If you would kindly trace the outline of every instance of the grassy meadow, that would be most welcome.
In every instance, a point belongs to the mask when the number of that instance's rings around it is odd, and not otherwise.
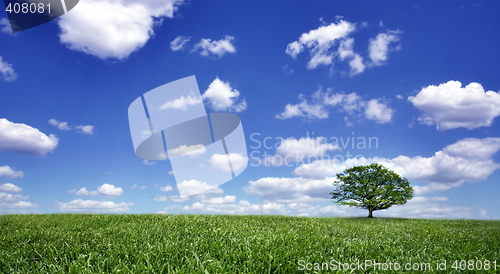
[[[469,261],[473,261],[473,269],[488,267],[488,273],[500,273],[500,221],[363,218],[324,218],[273,216],[170,215],[101,215],[79,214],[56,214],[52,215],[0,215],[0,273],[324,273],[338,272],[339,263],[355,265],[359,260],[363,267],[366,260],[387,263],[376,268],[357,269],[352,273],[389,273],[402,271],[406,265],[421,267],[421,263],[429,263],[432,269],[424,272],[437,272],[436,265],[446,263],[446,269],[443,273],[461,272],[459,262],[463,260],[462,267],[471,267]],[[402,268],[398,271],[394,271],[396,262]],[[352,268],[341,272],[351,273]],[[315,271],[314,266],[324,268]],[[457,261],[456,269],[451,266]],[[385,266],[392,267],[384,271]]]

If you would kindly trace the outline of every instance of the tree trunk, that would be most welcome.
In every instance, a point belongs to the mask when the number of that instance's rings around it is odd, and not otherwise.
[[[369,209],[369,214],[368,218],[373,218],[373,213],[372,215],[373,211],[372,209]]]

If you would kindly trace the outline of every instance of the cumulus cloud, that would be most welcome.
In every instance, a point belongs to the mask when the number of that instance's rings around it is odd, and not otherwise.
[[[247,108],[247,104],[245,99],[238,101],[238,97],[240,96],[240,92],[237,90],[232,88],[228,81],[222,81],[217,77],[209,86],[202,96],[209,104],[214,110],[219,111],[224,111],[241,112]]]
[[[227,53],[235,53],[236,50],[233,44],[234,37],[227,35],[222,39],[220,40],[202,39],[193,47],[192,52],[198,52],[199,50],[201,56],[209,57],[212,56],[217,56],[220,58]]]
[[[145,165],[152,166],[150,165],[154,165],[158,162],[154,161],[144,160],[143,163]]]
[[[59,122],[59,121],[54,119],[50,119],[49,121],[49,125],[50,124],[57,127],[60,130],[71,130],[71,127],[69,127],[67,122]]]
[[[328,193],[332,191],[334,179],[332,178],[328,178],[320,180],[309,179],[297,177],[295,178],[288,178],[266,177],[267,178],[262,178],[255,181],[250,181],[243,190],[249,194],[257,195],[262,199],[269,201],[306,201],[315,202],[319,199],[328,199],[329,195]]]
[[[158,195],[154,197],[154,201],[160,202],[164,202],[168,200],[169,199],[165,196]]]
[[[165,185],[167,186],[161,186],[160,185],[159,190],[165,192],[171,191],[174,189],[169,185]]]
[[[252,204],[248,206],[233,204],[209,204],[201,202],[197,202],[189,206],[185,206],[180,209],[186,211],[192,211],[201,213],[212,214],[286,214],[286,210],[285,205],[281,204],[273,203],[268,202],[260,204]]]
[[[390,44],[399,41],[399,31],[392,31],[388,33],[379,33],[376,37],[369,40],[369,56],[371,60],[371,64],[377,66],[383,65],[387,60],[387,54],[390,50],[394,50],[390,46]]]
[[[392,119],[394,111],[386,105],[382,103],[381,103],[376,99],[372,99],[367,102],[365,108],[365,115],[366,119],[375,121],[377,123],[382,124],[390,122]]]
[[[195,144],[197,145],[193,145],[185,146],[187,145],[182,145],[176,148],[170,149],[167,150],[168,156],[170,158],[181,155],[185,156],[189,156],[191,158],[196,158],[202,155],[206,152],[206,147],[202,144]]]
[[[181,181],[183,182],[177,184],[177,188],[178,188],[182,198],[196,194],[203,194],[207,195],[214,194],[222,194],[223,192],[224,191],[217,186],[211,186],[204,182],[196,180],[192,179],[194,180],[189,180]]]
[[[133,206],[133,203],[127,203],[123,202],[119,203],[115,203],[111,201],[104,201],[88,200],[76,199],[78,200],[73,200],[67,203],[56,202],[56,206],[62,211],[80,212],[113,213],[123,213],[129,211],[129,206]]]
[[[4,62],[1,56],[0,57],[0,80],[3,80],[9,82],[13,81],[17,79],[17,75],[14,70],[12,64],[8,63],[5,60]]]
[[[10,21],[6,18],[0,18],[0,32],[12,35],[16,36],[15,35],[12,31],[11,24],[10,26]]]
[[[55,135],[51,134],[48,136],[41,132],[37,129],[22,123],[13,123],[4,118],[0,119],[0,152],[9,152],[7,151],[43,156],[50,152],[53,152],[57,146],[59,140]]]
[[[1,185],[0,186],[0,191],[3,192],[18,193],[22,191],[22,188],[19,187],[11,183],[6,183]],[[1,173],[1,166],[0,168],[0,175]]]
[[[473,207],[449,206],[444,203],[448,201],[448,197],[415,197],[410,200],[404,205],[392,207],[388,210],[377,211],[377,215],[383,217],[399,217],[403,216],[406,218],[436,218],[443,219],[447,218],[454,219],[466,218],[468,219],[473,218]]]
[[[127,58],[134,52],[143,47],[150,37],[154,35],[153,26],[161,22],[162,18],[172,18],[179,5],[184,1],[182,0],[172,0],[160,1],[148,0],[144,1],[132,0],[89,0],[82,1],[69,13],[59,19],[58,23],[60,30],[60,42],[70,49],[92,55],[102,59],[114,59],[121,60]]]
[[[206,204],[218,205],[229,204],[234,204],[236,200],[236,196],[227,195],[229,196],[219,197],[211,197],[207,199],[202,200],[201,203]]]
[[[172,51],[177,51],[182,50],[188,41],[190,41],[190,38],[192,37],[186,36],[177,36],[174,40],[170,42],[170,47]]]
[[[230,161],[232,169],[234,173],[238,173],[246,168],[248,161],[248,157],[244,157],[243,155],[236,153],[230,153],[229,155],[223,154],[213,154],[210,159],[209,162],[213,168],[215,168],[227,173],[231,174],[231,170],[228,163],[228,159]]]
[[[328,25],[324,25],[310,31],[302,34],[298,40],[288,44],[286,53],[295,59],[302,52],[307,48],[311,57],[307,64],[307,69],[315,69],[319,66],[331,66],[332,70],[335,60],[348,62],[350,69],[350,77],[364,72],[367,67],[380,66],[386,62],[388,52],[394,50],[390,45],[395,42],[399,41],[399,37],[400,31],[388,31],[385,33],[379,33],[376,37],[369,40],[369,45],[368,49],[371,62],[367,63],[363,61],[363,57],[354,51],[354,38],[349,37],[357,30],[356,24],[344,20],[340,20],[336,23],[332,23]],[[394,48],[399,49],[400,47]]]
[[[181,197],[177,195],[172,195],[174,196],[169,196],[170,200],[177,203],[180,203],[190,200],[190,197]]]
[[[416,156],[411,157],[401,155],[392,159],[379,157],[367,158],[361,157],[351,158],[341,162],[337,159],[321,159],[307,163],[303,163],[294,170],[293,174],[299,176],[290,178],[284,177],[267,177],[249,182],[244,191],[249,194],[257,195],[266,201],[280,203],[299,203],[308,204],[331,198],[328,194],[333,190],[333,182],[336,181],[335,175],[351,167],[373,163],[378,163],[383,165],[409,180],[414,185],[415,195],[438,191],[445,191],[463,184],[483,181],[500,167],[500,163],[496,163],[493,158],[500,149],[500,138],[466,138],[447,146],[430,157]],[[426,217],[423,213],[417,216]],[[437,218],[442,215],[432,215]]]
[[[20,193],[23,189],[13,184],[7,183],[0,186],[0,213],[12,213],[27,212],[39,206],[36,204],[34,204],[28,201],[29,197],[27,196],[23,196],[20,194],[11,194],[14,193]],[[5,193],[9,191],[11,193]]]
[[[161,105],[159,109],[162,110],[171,108],[174,109],[179,109],[185,111],[190,107],[202,103],[202,99],[200,96],[196,96],[192,93],[191,92],[188,96],[184,97],[183,95],[179,98],[172,100],[168,101]]]
[[[272,165],[274,166],[285,165],[289,163],[303,161],[307,158],[320,158],[324,155],[329,151],[339,150],[340,149],[337,145],[331,144],[326,142],[326,138],[322,137],[310,138],[312,137],[307,137],[298,139],[292,138],[283,139],[276,149],[276,153],[274,156],[270,156],[264,160],[266,165]]]
[[[378,157],[370,158],[366,158],[362,157],[349,159],[341,163],[335,160],[320,160],[297,167],[293,173],[304,178],[324,179],[343,171],[343,170],[354,166],[372,163],[379,163],[393,170],[402,176],[407,178],[414,183],[424,183],[414,187],[417,195],[437,191],[444,191],[461,185],[465,182],[478,182],[484,180],[500,167],[499,163],[494,162],[493,157],[500,149],[500,138],[486,138],[482,139],[472,138],[466,138],[447,146],[433,155],[429,157],[416,156],[412,157],[401,155],[392,159]]]
[[[329,108],[335,108],[338,112],[342,112],[348,115],[343,118],[349,126],[351,124],[348,119],[360,119],[363,115],[367,120],[372,120],[380,124],[391,122],[394,112],[394,110],[389,107],[380,99],[372,99],[367,101],[355,93],[346,94],[344,93],[333,93],[331,89],[323,91],[321,87],[311,96],[313,101],[309,103],[302,94],[298,97],[303,101],[297,105],[287,104],[284,111],[282,113],[275,116],[278,119],[286,119],[296,117],[300,117],[311,120],[314,119],[325,119],[329,117]]]
[[[79,131],[76,132],[83,134],[89,135],[93,135],[94,134],[93,129],[94,131],[94,126],[90,125],[79,125],[74,127]]]
[[[119,187],[115,187],[114,185],[104,183],[102,186],[98,187],[96,191],[89,191],[84,187],[79,190],[75,193],[75,195],[82,196],[96,196],[100,195],[115,196],[119,196],[123,195],[123,189]]]
[[[233,196],[227,196],[225,197],[214,197],[209,200],[203,200],[196,202],[189,206],[187,205],[180,208],[180,210],[189,212],[211,214],[234,214],[243,215],[250,214],[254,215],[271,214],[292,215],[299,216],[308,216],[312,215],[319,216],[353,216],[363,211],[349,208],[345,206],[329,205],[325,207],[308,203],[292,202],[293,203],[270,202],[266,201],[259,204],[253,204],[244,200],[240,200],[236,205],[236,198]]]
[[[338,51],[339,57],[341,61],[348,60],[349,60],[349,65],[351,70],[350,73],[351,76],[362,73],[365,69],[366,67],[361,56],[353,51],[354,40],[352,37],[341,42]]]
[[[22,178],[24,175],[22,171],[17,171],[13,170],[10,166],[0,166],[0,177],[6,177],[7,179]],[[2,191],[1,188],[0,186],[0,191]],[[8,184],[4,184],[4,186],[6,185]],[[13,184],[9,184],[7,185],[11,185]]]
[[[500,94],[493,91],[485,91],[481,84],[473,82],[463,88],[460,81],[450,81],[436,86],[432,85],[422,88],[417,95],[408,97],[408,100],[422,113],[418,119],[422,124],[431,125],[436,125],[437,130],[446,130],[463,127],[470,130],[481,127],[490,127],[495,117],[500,116]]]
[[[73,126],[69,125],[68,122],[62,122],[55,119],[50,119],[49,122],[49,124],[55,126],[60,130],[68,130],[68,131],[73,129]],[[93,135],[94,126],[88,125],[79,125],[74,127],[74,129],[76,129],[78,133],[89,135]]]
[[[308,100],[303,99],[303,95],[298,97],[303,101],[298,104],[293,105],[291,104],[287,104],[284,111],[282,113],[275,116],[278,119],[286,119],[294,117],[301,117],[309,119],[323,119],[328,118],[328,114],[329,112],[325,109],[323,105],[319,104],[311,104],[306,101]]]
[[[288,44],[286,51],[287,54],[294,58],[306,48],[308,48],[311,58],[306,66],[310,69],[314,69],[318,67],[318,65],[331,65],[335,56],[335,52],[330,49],[340,40],[347,37],[352,32],[355,30],[355,25],[341,19],[337,24],[333,23],[329,25],[322,26],[307,33],[303,33],[298,40]]]

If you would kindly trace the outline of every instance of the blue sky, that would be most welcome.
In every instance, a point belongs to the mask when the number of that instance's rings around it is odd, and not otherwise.
[[[498,219],[500,205],[495,193],[499,192],[500,141],[497,117],[500,113],[500,81],[498,77],[500,38],[497,34],[500,20],[495,13],[500,5],[492,1],[407,1],[403,2],[345,1],[188,1],[82,0],[73,10],[56,20],[12,35],[5,10],[0,14],[0,213],[53,213],[66,212],[155,213],[276,214],[316,216],[366,216],[365,210],[336,206],[329,198],[335,174],[353,165],[380,162],[409,179],[418,193],[408,204],[377,212],[375,216],[434,218],[473,218]],[[129,128],[127,110],[133,100],[156,87],[195,74],[202,95],[209,91],[215,96],[205,96],[204,104],[208,112],[232,112],[241,118],[247,144],[249,165],[243,173],[211,194],[181,200],[169,161],[145,162],[135,155]],[[357,147],[360,140],[371,138],[379,143],[369,148]],[[278,160],[290,155],[288,163],[280,165]],[[268,148],[258,145],[267,137]],[[354,138],[356,145],[341,143]],[[359,157],[347,160],[346,153]]]

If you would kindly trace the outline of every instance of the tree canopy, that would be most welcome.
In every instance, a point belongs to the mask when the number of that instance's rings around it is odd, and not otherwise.
[[[373,217],[373,211],[387,209],[394,205],[400,205],[404,204],[413,197],[414,191],[407,179],[379,164],[373,162],[373,164],[362,166],[357,166],[347,169],[335,176],[339,180],[333,184],[337,187],[330,193],[336,203],[340,205],[347,205],[366,209],[370,212],[368,217]]]

